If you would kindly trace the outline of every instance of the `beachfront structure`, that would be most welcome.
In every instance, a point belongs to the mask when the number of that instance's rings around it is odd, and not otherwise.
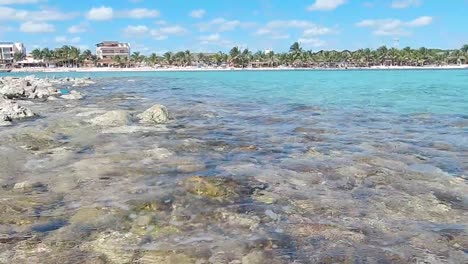
[[[103,41],[103,42],[96,44],[96,54],[98,58],[98,59],[103,60],[108,59],[112,59],[118,56],[122,58],[126,58],[129,59],[130,57],[130,45],[127,43],[122,43],[115,41]]]
[[[14,67],[18,68],[31,67],[45,67],[48,65],[41,59],[35,59],[32,54],[27,54],[22,60],[18,61],[15,62]]]
[[[26,55],[26,49],[23,43],[4,42],[0,42],[0,64],[12,64],[15,60],[15,54],[20,54],[23,59]]]

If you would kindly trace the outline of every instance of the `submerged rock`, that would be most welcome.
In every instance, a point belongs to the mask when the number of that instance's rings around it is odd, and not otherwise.
[[[221,199],[230,198],[234,198],[239,196],[240,187],[234,180],[225,178],[213,177],[192,176],[187,178],[182,181],[182,186],[190,193],[201,196],[212,198],[223,198]]]
[[[60,97],[67,100],[79,100],[84,98],[84,95],[81,93],[74,90],[71,90],[69,94],[65,94]]]
[[[127,263],[131,263],[133,259],[135,253],[135,249],[138,243],[138,238],[134,235],[130,233],[125,234],[117,232],[113,232],[106,234],[102,233],[97,236],[96,240],[90,242],[85,244],[83,248],[87,250],[93,251],[99,254],[109,261],[108,263],[122,264]]]
[[[52,149],[63,145],[63,143],[57,140],[49,133],[43,131],[32,129],[34,130],[27,130],[20,134],[14,135],[10,140],[15,143],[19,144],[26,149],[34,151],[46,150],[47,149]]]
[[[120,110],[116,110],[114,111],[110,111],[104,114],[94,118],[89,121],[90,123],[98,126],[109,127],[121,126],[125,126],[130,124],[131,120],[130,114],[126,111]]]
[[[164,105],[156,104],[142,113],[136,116],[142,121],[140,122],[149,123],[153,123],[158,124],[165,123],[169,121],[169,114],[167,109]]]
[[[158,251],[154,250],[156,251],[143,251],[139,260],[137,263],[145,263],[178,264],[183,264],[181,263],[188,264],[194,264],[198,262],[197,260],[191,257],[186,255],[186,254],[168,251]],[[199,262],[198,263],[205,263],[203,262]]]

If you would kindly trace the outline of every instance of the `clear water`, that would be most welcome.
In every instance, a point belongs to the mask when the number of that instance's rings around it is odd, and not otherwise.
[[[77,102],[64,101],[36,102],[27,106],[41,114],[41,118],[1,128],[0,191],[0,261],[55,263],[64,259],[78,263],[203,263],[466,263],[468,259],[468,182],[468,71],[464,70],[398,71],[170,72],[35,74],[40,77],[87,76],[97,79],[97,84],[82,90],[87,98]],[[126,110],[133,114],[139,113],[156,103],[167,105],[173,119],[168,124],[155,126],[133,123],[128,126],[99,128],[88,123],[89,119],[111,110]],[[192,190],[190,184],[196,175],[214,181],[215,191]],[[15,188],[21,182],[37,183],[26,188]]]
[[[128,78],[148,79],[160,83],[166,81],[171,87],[184,89],[184,96],[211,96],[252,102],[255,101],[264,104],[302,104],[338,108],[345,110],[356,110],[385,111],[403,113],[468,114],[468,70],[350,70],[344,71],[336,70],[314,71],[272,71],[198,72],[138,72],[60,73],[35,73],[39,77],[76,77],[109,78],[123,77]],[[29,74],[16,72],[15,76],[24,76]],[[144,92],[145,87],[141,87],[139,91]]]

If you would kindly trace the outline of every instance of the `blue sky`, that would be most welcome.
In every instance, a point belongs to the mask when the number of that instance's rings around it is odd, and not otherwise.
[[[139,51],[146,54],[153,52],[160,53],[188,49],[194,52],[228,51],[234,45],[248,48],[254,51],[270,49],[277,51],[286,51],[292,42],[299,41],[306,49],[319,50],[324,49],[353,50],[366,47],[375,48],[382,45],[395,46],[398,42],[400,47],[410,47],[459,48],[468,41],[468,19],[466,15],[468,8],[468,0],[314,0],[197,0],[77,0],[0,0],[0,41],[24,42],[29,51],[37,47],[46,47],[53,48],[66,44],[78,46],[83,49],[89,48],[94,51],[94,44],[104,40],[117,40],[130,43],[133,51]]]

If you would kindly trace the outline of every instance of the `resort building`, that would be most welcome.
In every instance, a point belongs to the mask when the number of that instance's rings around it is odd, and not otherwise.
[[[23,43],[4,42],[0,42],[0,64],[11,64],[14,62],[15,58],[15,54],[21,54],[23,58],[26,56],[26,49]]]
[[[123,57],[130,58],[130,45],[127,43],[122,43],[115,41],[104,41],[96,45],[96,54],[99,60],[100,59],[112,59],[117,56]]]
[[[33,54],[27,54],[23,59],[14,63],[14,67],[18,68],[29,67],[46,67],[48,64],[43,61],[45,60],[40,60],[36,59],[31,55]]]

